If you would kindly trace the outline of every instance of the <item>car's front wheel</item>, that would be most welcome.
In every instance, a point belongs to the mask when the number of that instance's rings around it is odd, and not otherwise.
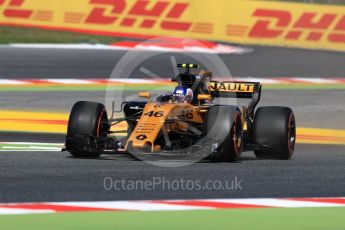
[[[96,102],[78,101],[73,107],[69,118],[68,125],[67,138],[74,138],[93,137],[91,138],[107,137],[109,129],[109,123],[106,110],[104,105]],[[97,152],[91,151],[86,151],[79,149],[73,149],[69,152],[76,157],[82,157],[93,158],[98,157],[102,154],[98,150]]]

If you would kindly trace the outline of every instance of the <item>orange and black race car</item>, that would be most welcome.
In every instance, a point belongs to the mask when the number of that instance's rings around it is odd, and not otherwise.
[[[75,104],[69,117],[67,137],[64,149],[76,157],[98,157],[103,153],[123,151],[135,156],[145,156],[152,160],[167,156],[185,159],[202,159],[207,158],[217,161],[228,161],[233,162],[239,160],[243,151],[254,151],[257,158],[290,159],[294,151],[296,136],[296,125],[293,111],[286,107],[263,107],[255,109],[260,100],[262,84],[256,82],[212,81],[212,73],[205,73],[201,76],[190,72],[190,68],[199,68],[194,64],[179,64],[178,68],[185,68],[185,72],[172,79],[177,86],[173,93],[160,96],[154,100],[149,92],[140,92],[138,97],[145,98],[145,101],[137,101],[123,102],[121,108],[124,116],[120,118],[108,117],[105,106],[99,103],[82,101]],[[128,128],[124,131],[110,131],[122,122],[127,122]],[[248,99],[250,104],[243,106],[237,106],[233,99]],[[118,132],[125,132],[126,138],[120,140],[116,135],[120,136]],[[229,104],[227,99],[233,102]]]

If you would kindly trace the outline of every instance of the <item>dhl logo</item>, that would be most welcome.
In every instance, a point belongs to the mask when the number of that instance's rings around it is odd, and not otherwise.
[[[163,30],[187,31],[192,27],[193,23],[189,22],[183,22],[179,21],[190,5],[190,3],[176,2],[172,2],[164,0],[156,1],[158,0],[140,0],[136,1],[120,0],[89,0],[89,6],[93,7],[89,13],[88,12],[84,24],[107,25],[126,27],[135,27],[143,29],[150,29],[159,23],[159,27]],[[0,0],[0,7],[6,5],[2,15],[8,18],[29,19],[35,11],[22,8],[26,0]]]
[[[30,18],[33,12],[32,10],[24,9],[22,9],[22,5],[23,5],[25,0],[0,0],[0,7],[4,5],[6,4],[4,3],[8,3],[7,7],[3,10],[3,15],[8,18],[17,18],[26,19]]]
[[[305,12],[295,19],[290,11],[283,10],[256,9],[252,16],[258,18],[255,24],[247,35],[252,38],[262,38],[271,39],[282,38],[286,40],[295,40],[304,39],[311,42],[319,42],[325,35],[329,42],[345,43],[345,14],[326,13]]]
[[[188,8],[190,3],[173,2],[165,1],[140,0],[133,3],[125,0],[91,0],[90,4],[95,6],[86,19],[85,23],[104,25],[115,24],[124,27],[130,27],[139,26],[139,28],[145,28],[149,29],[152,28],[160,21],[159,25],[161,29],[166,30],[188,31],[193,24],[189,22],[178,22],[181,17]]]
[[[118,35],[124,34],[133,36],[142,35],[150,37],[155,35],[168,36],[184,36],[199,39],[207,39],[247,43],[253,43],[275,45],[285,45],[289,44],[297,47],[310,48],[324,48],[344,51],[345,37],[345,20],[344,7],[338,6],[316,6],[312,8],[308,5],[290,3],[286,8],[284,3],[279,3],[280,9],[275,3],[256,1],[241,1],[237,4],[232,5],[226,0],[219,0],[218,6],[229,7],[229,12],[219,14],[215,11],[209,11],[210,7],[213,7],[212,2],[195,0],[59,0],[0,0],[0,24],[13,23],[26,26],[42,26],[73,31],[82,31],[102,34],[104,33]],[[233,13],[246,8],[240,15]],[[199,13],[195,18],[195,8]],[[215,18],[213,22],[208,21]]]

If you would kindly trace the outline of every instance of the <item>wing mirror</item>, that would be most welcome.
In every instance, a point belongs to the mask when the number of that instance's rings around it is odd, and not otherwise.
[[[212,99],[211,95],[207,94],[199,94],[197,98],[199,101],[204,100],[212,100]]]
[[[145,98],[149,100],[151,97],[151,93],[149,92],[139,92],[138,96],[142,98]]]

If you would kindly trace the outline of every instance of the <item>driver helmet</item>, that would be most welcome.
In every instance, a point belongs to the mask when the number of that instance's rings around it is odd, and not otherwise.
[[[172,96],[173,102],[184,103],[182,102],[190,103],[192,103],[191,102],[193,98],[193,92],[190,88],[183,86],[177,86],[174,90]]]

